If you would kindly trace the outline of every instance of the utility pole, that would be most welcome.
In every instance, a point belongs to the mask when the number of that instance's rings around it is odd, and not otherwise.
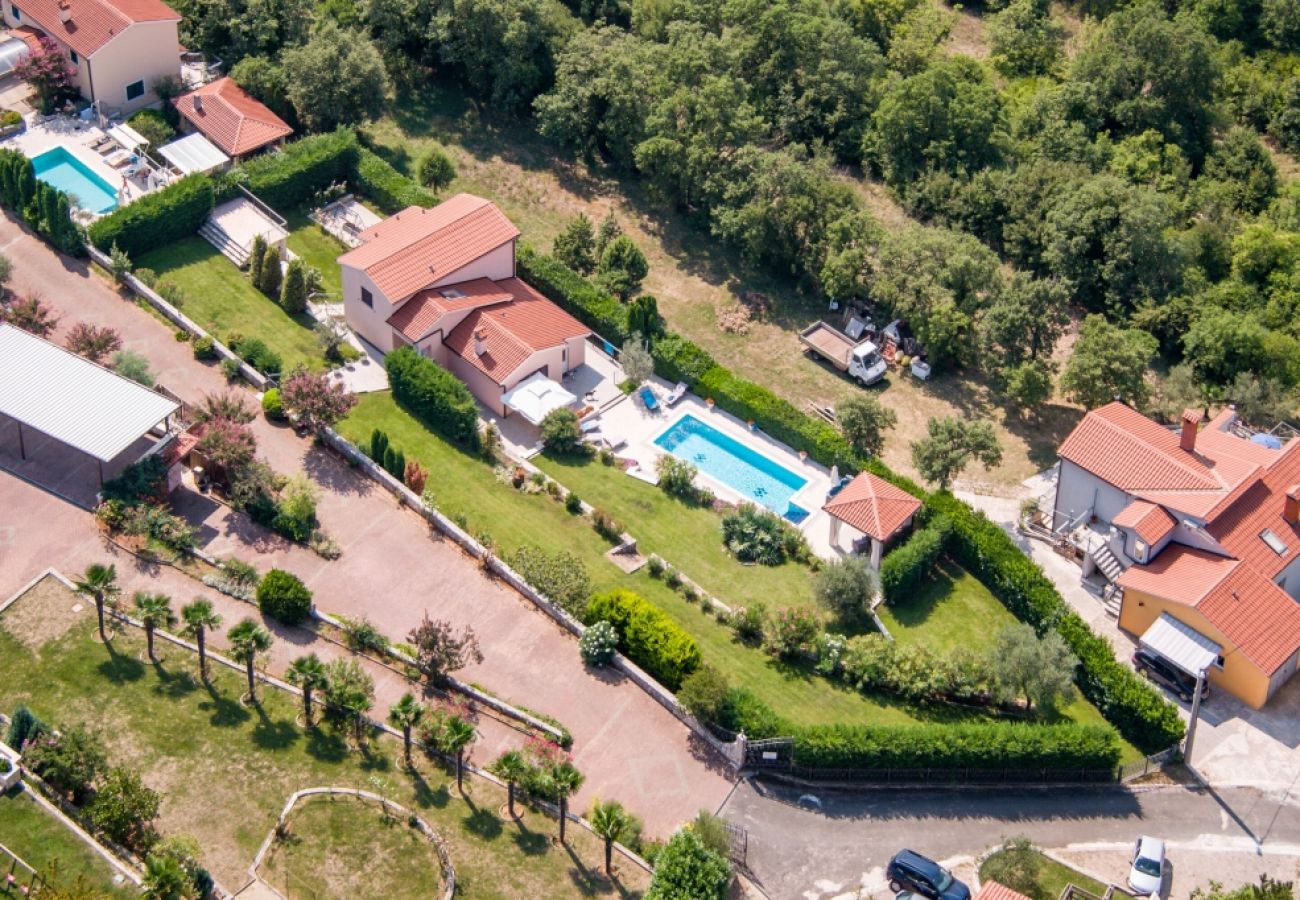
[[[1205,681],[1205,669],[1201,669],[1197,675],[1189,722],[1183,748],[1184,761],[1190,766],[1196,727],[1198,722],[1202,695]]]

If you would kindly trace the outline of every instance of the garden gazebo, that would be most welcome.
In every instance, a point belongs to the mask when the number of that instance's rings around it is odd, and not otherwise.
[[[874,474],[864,472],[859,474],[826,502],[822,508],[830,516],[830,543],[833,549],[839,549],[842,526],[846,524],[871,540],[870,565],[878,570],[885,546],[910,525],[921,504],[920,500]]]

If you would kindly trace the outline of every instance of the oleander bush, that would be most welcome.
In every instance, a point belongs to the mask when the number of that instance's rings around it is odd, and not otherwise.
[[[586,664],[592,666],[607,666],[613,659],[618,647],[619,633],[612,623],[603,620],[594,623],[585,630],[579,641],[580,655]]]

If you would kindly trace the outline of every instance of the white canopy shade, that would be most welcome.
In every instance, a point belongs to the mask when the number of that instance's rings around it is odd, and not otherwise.
[[[179,171],[185,174],[196,173],[207,173],[225,166],[231,159],[202,134],[194,133],[165,145],[158,149],[158,153]]]
[[[30,55],[30,50],[22,40],[10,37],[9,38],[0,39],[0,76],[8,75]]]
[[[513,409],[534,425],[539,425],[548,413],[575,403],[578,398],[560,385],[539,372],[529,377],[505,394],[503,400],[506,406]]]
[[[1155,652],[1190,675],[1196,677],[1214,663],[1223,651],[1219,644],[1167,613],[1163,613],[1140,638],[1141,645]]]
[[[103,462],[112,461],[146,433],[178,409],[178,405],[167,398],[49,342],[7,324],[0,324],[0,413],[22,424]]]
[[[124,148],[132,151],[148,144],[148,140],[126,124],[120,124],[109,128],[108,134]]]

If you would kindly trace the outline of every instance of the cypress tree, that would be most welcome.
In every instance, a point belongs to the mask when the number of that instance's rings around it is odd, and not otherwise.
[[[268,245],[264,253],[260,274],[261,281],[259,286],[263,293],[272,298],[278,298],[280,291],[282,276],[279,251],[277,247]]]
[[[248,273],[252,284],[260,289],[261,281],[261,273],[267,244],[263,236],[259,234],[254,239],[248,256]]]
[[[15,178],[20,209],[26,210],[35,195],[37,183],[34,173],[34,169],[30,160],[23,156],[18,162],[18,170],[16,180]]]
[[[307,287],[305,273],[305,265],[300,259],[296,258],[289,262],[281,293],[281,305],[288,312],[292,314],[305,312],[307,302]]]
[[[40,201],[40,220],[39,230],[48,237],[57,245],[59,244],[60,232],[58,218],[58,191],[42,181],[39,197]]]

